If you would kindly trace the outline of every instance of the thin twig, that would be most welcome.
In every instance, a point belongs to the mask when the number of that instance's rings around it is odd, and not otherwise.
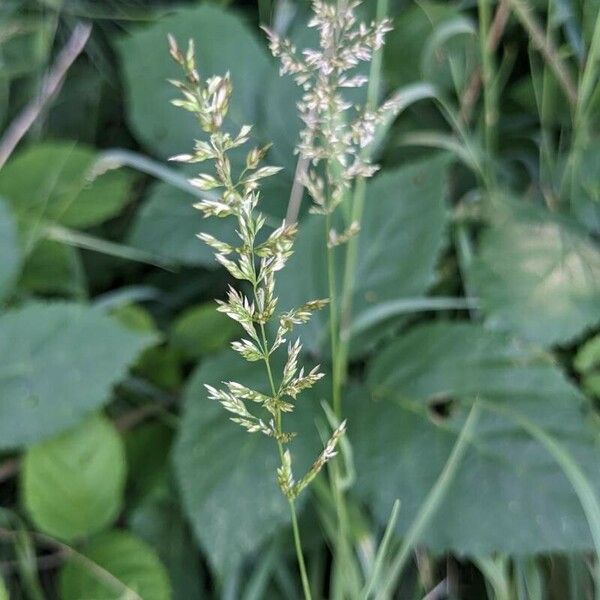
[[[304,191],[304,186],[302,182],[303,178],[307,171],[309,162],[307,159],[301,156],[298,160],[294,175],[294,179],[286,214],[286,222],[288,225],[296,223],[297,221],[300,208]]]
[[[7,129],[3,137],[0,141],[0,168],[4,165],[18,144],[37,119],[49,102],[61,89],[66,73],[83,50],[89,38],[91,31],[91,25],[78,23],[69,40],[59,54],[51,70],[45,79],[39,96],[31,101],[15,119]]]

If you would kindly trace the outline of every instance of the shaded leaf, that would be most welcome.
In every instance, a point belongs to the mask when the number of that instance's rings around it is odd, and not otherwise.
[[[380,174],[367,185],[365,209],[361,227],[353,304],[354,319],[361,320],[361,315],[388,301],[422,296],[434,281],[436,263],[444,242],[446,178],[447,158],[438,157]],[[325,239],[325,220],[317,214],[308,218],[301,223],[299,236],[295,248],[295,253],[279,276],[279,295],[282,309],[300,305],[308,299],[328,297]],[[327,310],[315,314],[307,326],[304,343],[313,350],[323,345],[328,340],[328,329],[325,325]],[[341,288],[341,277],[343,266],[340,261],[337,266],[338,291]]]
[[[97,600],[120,600],[127,598],[133,600],[169,600],[171,596],[171,589],[167,573],[154,551],[139,539],[128,533],[117,531],[113,531],[101,535],[92,540],[82,551],[86,558],[102,569],[96,569],[74,558],[69,561],[60,573],[59,587],[61,600],[79,600],[86,598]]]
[[[87,306],[67,303],[34,303],[0,316],[0,448],[12,448],[36,442],[76,425],[84,416],[108,401],[112,385],[119,381],[141,350],[153,341],[152,336],[129,331],[98,310]]]
[[[257,123],[259,97],[262,92],[262,82],[270,65],[266,52],[240,18],[233,13],[211,5],[203,5],[198,7],[181,9],[147,28],[141,29],[124,39],[118,46],[124,70],[129,123],[139,139],[154,154],[166,158],[191,149],[199,128],[193,116],[171,105],[169,101],[176,97],[176,90],[166,80],[179,78],[180,71],[167,52],[167,34],[171,34],[184,46],[191,37],[195,43],[199,74],[203,78],[230,71],[234,89],[229,116],[236,125]]]
[[[100,416],[92,416],[75,428],[29,448],[24,457],[22,476],[22,488],[25,507],[38,529],[55,537],[69,541],[95,534],[110,525],[117,516],[121,506],[126,473],[124,446],[118,433],[110,421]]]
[[[474,398],[504,406],[532,421],[569,450],[598,489],[597,463],[598,453],[592,430],[586,427],[585,414],[588,407],[583,397],[547,356],[498,332],[488,331],[475,324],[440,322],[419,326],[388,346],[371,364],[367,376],[372,400],[366,401],[362,390],[349,417],[350,437],[354,449],[358,475],[357,490],[369,503],[383,524],[396,497],[403,505],[398,524],[399,533],[405,532],[442,469],[459,433],[467,406]],[[495,552],[526,554],[548,551],[577,550],[592,548],[588,525],[575,492],[552,456],[513,421],[496,413],[482,413],[474,438],[441,507],[422,539],[434,551],[452,550],[459,553],[486,555]]]

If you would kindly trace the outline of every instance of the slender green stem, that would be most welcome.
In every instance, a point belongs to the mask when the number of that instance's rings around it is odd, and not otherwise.
[[[294,499],[288,498],[292,523],[295,549],[304,593],[305,600],[312,600],[311,592],[303,553],[300,533],[298,525]],[[277,393],[270,363],[269,347],[264,324],[260,323],[260,327],[263,349],[263,357],[273,397],[277,396]],[[281,412],[277,411],[275,419],[276,430],[278,435],[282,433],[281,424]],[[283,462],[284,451],[282,443],[278,438],[277,443],[280,458]],[[255,301],[256,299],[256,289],[255,291]]]
[[[341,418],[342,409],[341,404],[341,388],[345,381],[347,368],[350,338],[350,330],[355,274],[358,260],[359,238],[360,233],[348,241],[340,305],[340,326],[338,351],[339,355],[334,364],[334,378],[338,391],[334,393],[334,397],[339,396],[339,407],[334,407],[336,417]],[[383,50],[374,53],[370,68],[366,106],[367,110],[372,109],[376,105],[381,76]],[[361,223],[364,210],[366,183],[365,178],[358,178],[356,182],[353,197],[350,223]],[[376,17],[378,21],[384,19],[388,12],[389,0],[378,0],[377,5]]]
[[[332,406],[335,416],[339,418],[341,411],[341,386],[338,380],[339,372],[339,349],[338,344],[339,340],[337,294],[334,249],[327,243],[327,264],[329,304],[329,327],[330,335],[331,355],[333,367],[332,386]],[[328,242],[329,234],[331,227],[331,215],[327,213],[325,221],[325,236],[326,242]]]
[[[302,583],[305,600],[311,600],[312,598],[310,586],[303,554],[301,541],[296,512],[294,502],[290,498],[289,503],[292,519],[292,523],[295,547]]]

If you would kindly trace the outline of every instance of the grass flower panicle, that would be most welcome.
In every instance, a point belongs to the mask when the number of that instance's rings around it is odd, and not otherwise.
[[[228,152],[248,143],[251,126],[243,125],[235,137],[223,130],[233,88],[229,75],[213,76],[203,82],[196,69],[193,44],[191,40],[185,53],[181,52],[173,38],[169,37],[170,54],[183,70],[186,79],[172,82],[183,95],[172,103],[192,113],[209,139],[196,141],[193,152],[174,156],[171,160],[188,163],[198,163],[208,160],[214,161],[214,173],[201,173],[188,181],[204,192],[213,192],[194,206],[207,217],[233,217],[237,223],[238,245],[227,243],[205,233],[199,233],[198,237],[214,249],[216,260],[225,267],[233,278],[245,283],[251,291],[250,298],[242,291],[230,286],[226,301],[218,301],[218,310],[239,323],[247,336],[232,343],[232,348],[248,361],[263,361],[266,367],[271,393],[265,394],[233,381],[224,382],[222,390],[206,384],[210,399],[216,400],[232,415],[231,420],[250,433],[261,433],[276,440],[282,462],[277,472],[277,480],[284,495],[292,502],[335,453],[335,447],[344,430],[342,425],[335,431],[306,475],[297,484],[292,474],[292,457],[286,446],[296,434],[283,429],[282,415],[294,411],[294,402],[300,393],[314,386],[323,376],[318,365],[307,372],[298,364],[302,347],[299,338],[288,344],[287,358],[280,377],[280,384],[276,385],[271,364],[271,355],[284,344],[295,326],[307,322],[313,312],[326,306],[327,300],[321,299],[309,301],[297,308],[276,316],[276,273],[283,268],[291,255],[297,230],[296,225],[284,222],[268,235],[260,235],[267,220],[258,210],[261,180],[279,173],[280,167],[260,166],[269,146],[252,148],[246,155],[245,165],[238,176],[234,176]],[[266,326],[271,320],[278,324],[274,339],[269,342]],[[255,408],[262,409],[262,414],[255,414]]]
[[[367,24],[357,21],[355,10],[361,3],[357,0],[345,0],[335,3],[313,0],[313,15],[308,25],[319,31],[319,48],[299,51],[291,41],[283,38],[266,28],[271,52],[281,63],[280,74],[291,74],[304,93],[298,104],[299,113],[304,125],[297,148],[300,155],[310,162],[310,166],[302,176],[302,182],[313,201],[312,212],[331,214],[342,200],[355,179],[359,177],[371,177],[379,168],[371,162],[365,150],[373,140],[378,125],[383,122],[388,114],[396,109],[397,102],[392,100],[375,109],[353,104],[343,94],[343,89],[363,87],[368,81],[367,76],[354,72],[360,63],[371,62],[374,53],[383,46],[386,33],[392,29],[391,21],[387,18]],[[353,223],[342,233],[333,232],[329,243],[333,245],[344,243],[358,232],[359,223]],[[326,165],[323,173],[319,166],[323,161]]]

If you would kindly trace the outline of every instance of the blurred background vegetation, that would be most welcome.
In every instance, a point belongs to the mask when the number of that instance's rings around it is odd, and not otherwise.
[[[307,28],[307,0],[188,1],[144,0],[3,0],[0,10],[0,418],[0,598],[72,600],[120,598],[154,600],[300,598],[286,511],[274,480],[270,450],[246,440],[205,397],[202,384],[253,376],[229,355],[228,342],[238,334],[233,323],[215,310],[214,299],[223,297],[229,279],[195,233],[220,231],[191,208],[195,192],[185,180],[192,171],[167,164],[168,156],[189,150],[198,131],[191,120],[168,103],[175,94],[167,79],[178,74],[167,53],[166,34],[195,39],[202,76],[231,71],[234,88],[232,115],[238,124],[252,122],[257,140],[274,142],[269,159],[286,170],[265,192],[265,209],[273,222],[286,214],[296,164],[297,88],[279,75],[258,25],[266,22],[301,46],[315,44]],[[388,9],[394,23],[383,57],[381,99],[398,93],[404,108],[376,149],[383,171],[368,185],[352,325],[352,376],[346,391],[354,474],[351,487],[352,529],[359,566],[369,573],[395,498],[402,502],[391,549],[400,547],[443,469],[475,396],[487,403],[484,416],[434,515],[417,538],[395,597],[413,599],[583,600],[600,597],[594,582],[600,545],[599,470],[600,322],[600,2],[596,0],[394,0]],[[326,295],[318,229],[303,202],[299,238],[290,269],[282,275],[282,305]],[[304,499],[302,518],[315,597],[329,597],[331,508],[323,485]],[[303,416],[307,434],[296,450],[301,461],[319,446],[319,401],[328,391],[321,387]],[[325,353],[324,322],[318,319],[303,331],[304,346],[317,361]],[[15,124],[33,107],[34,121],[15,139]],[[55,94],[46,93],[63,60],[68,60]],[[373,18],[377,2],[362,4],[365,19]]]

